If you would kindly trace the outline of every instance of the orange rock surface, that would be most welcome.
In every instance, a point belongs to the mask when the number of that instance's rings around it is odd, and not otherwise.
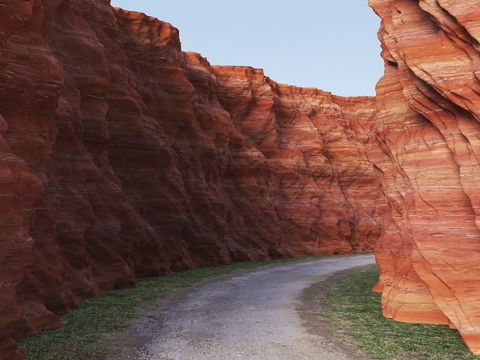
[[[263,75],[263,71],[245,67],[212,67],[218,82],[220,103],[231,115],[235,126],[262,154],[274,170],[279,181],[280,200],[276,208],[282,233],[287,234],[295,255],[305,253],[304,247],[314,253],[316,248],[332,254],[367,251],[374,245],[380,234],[379,226],[372,214],[384,214],[386,206],[383,196],[379,195],[379,183],[373,167],[366,159],[366,153],[372,146],[372,130],[374,111],[373,98],[341,98],[314,88],[307,89],[278,84]]]
[[[397,321],[445,324],[457,328],[472,352],[480,354],[480,292],[475,282],[480,276],[480,203],[476,183],[480,176],[480,9],[474,0],[369,0],[370,5],[382,20],[379,34],[386,73],[378,83],[376,97],[342,98],[320,90],[279,84],[265,76],[262,70],[244,66],[212,66],[199,54],[182,52],[177,28],[143,14],[111,8],[108,1],[31,0],[1,2],[0,23],[0,359],[23,359],[14,340],[60,326],[58,315],[75,308],[79,300],[100,295],[105,291],[134,285],[137,277],[165,274],[199,266],[304,255],[341,254],[374,250],[382,274],[374,290],[382,292],[383,313]]]
[[[213,67],[197,53],[182,53],[177,28],[143,14],[114,9],[105,1],[32,0],[1,2],[0,21],[0,224],[0,359],[23,359],[13,340],[60,326],[58,315],[75,308],[78,300],[100,295],[105,291],[134,285],[136,277],[159,275],[198,266],[283,257],[372,251],[388,208],[376,169],[366,156],[375,147],[374,122],[376,109],[375,98],[341,98],[322,91],[278,84],[263,75],[263,71],[247,67]]]
[[[467,345],[473,353],[480,354],[480,290],[477,285],[480,272],[478,261],[480,254],[480,200],[478,193],[480,142],[480,89],[479,84],[480,60],[478,42],[480,38],[480,9],[477,1],[433,0],[408,1],[404,0],[370,0],[369,4],[383,20],[379,35],[382,44],[382,55],[385,60],[385,75],[377,85],[376,147],[368,156],[380,168],[384,190],[392,210],[384,225],[386,231],[376,245],[377,260],[381,270],[380,282],[374,289],[383,292],[382,300],[384,315],[400,321],[448,324],[458,329]]]

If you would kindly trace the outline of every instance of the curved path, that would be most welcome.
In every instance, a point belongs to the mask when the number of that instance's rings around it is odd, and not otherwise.
[[[320,282],[335,272],[356,267],[374,264],[374,256],[370,254],[360,255],[329,257],[258,268],[248,273],[199,286],[182,301],[166,309],[160,310],[137,324],[136,329],[142,335],[151,337],[151,341],[138,354],[137,359],[179,359],[183,360],[222,359],[289,359],[348,359],[345,355],[331,346],[322,337],[306,333],[296,309],[299,304],[298,298],[302,291],[314,283]]]

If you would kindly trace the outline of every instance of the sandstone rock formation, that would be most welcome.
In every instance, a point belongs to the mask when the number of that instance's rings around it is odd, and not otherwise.
[[[274,83],[259,70],[247,67],[213,67],[198,54],[181,52],[177,28],[140,13],[114,9],[105,0],[4,0],[0,2],[0,206],[0,359],[23,359],[13,340],[59,326],[58,315],[75,308],[78,300],[100,295],[103,291],[132,286],[136,277],[158,275],[199,266],[272,258],[371,251],[380,234],[387,208],[377,170],[366,157],[375,145],[374,127],[375,98],[341,98],[316,89],[304,89]]]
[[[477,1],[435,0],[370,0],[369,4],[382,19],[379,35],[382,45],[382,55],[385,60],[385,75],[377,85],[376,143],[368,157],[379,169],[391,210],[384,223],[386,231],[376,246],[377,261],[381,270],[381,278],[375,289],[383,292],[382,300],[384,314],[399,321],[447,324],[458,329],[470,350],[480,355],[480,290],[477,283],[480,276],[478,261],[480,254],[480,200],[477,183],[480,173],[479,161],[480,149],[480,92],[479,73],[480,9]]]
[[[382,292],[383,314],[398,321],[446,324],[458,329],[472,352],[480,355],[480,292],[475,282],[480,276],[480,199],[475,186],[480,174],[480,9],[474,0],[369,0],[370,5],[383,21],[379,32],[386,73],[378,83],[376,97],[342,98],[320,90],[278,84],[264,75],[262,70],[239,66],[212,66],[199,54],[182,52],[177,28],[146,15],[112,8],[107,0],[0,0],[0,353],[0,359],[23,359],[13,340],[59,326],[58,315],[76,307],[78,300],[100,295],[103,291],[133,286],[137,277],[165,274],[198,266],[304,255],[341,254],[375,250],[382,276],[374,289]]]

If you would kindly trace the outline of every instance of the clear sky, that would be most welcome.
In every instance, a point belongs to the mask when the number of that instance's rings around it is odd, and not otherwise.
[[[381,21],[368,6],[367,0],[297,0],[293,1],[271,0],[170,0],[166,1],[146,0],[111,0],[111,5],[126,9],[140,11],[170,23],[180,30],[180,37],[183,51],[196,51],[208,59],[212,65],[246,65],[264,69],[266,75],[278,82],[305,87],[314,87],[340,95],[348,96],[359,95],[374,95],[375,84],[383,73],[383,62],[380,56],[380,45],[376,35]]]

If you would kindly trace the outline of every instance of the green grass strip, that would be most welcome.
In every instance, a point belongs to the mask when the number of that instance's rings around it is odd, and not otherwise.
[[[138,279],[135,288],[121,289],[106,293],[99,297],[79,302],[80,308],[65,314],[60,317],[62,325],[60,329],[43,332],[37,336],[20,340],[18,342],[20,348],[27,360],[100,360],[112,355],[111,349],[108,349],[108,341],[117,333],[128,327],[134,319],[145,315],[146,309],[155,307],[173,290],[188,287],[199,283],[206,279],[267,265],[304,259],[284,259],[268,261],[235,263],[227,266],[203,267],[164,276]]]
[[[357,345],[366,356],[387,360],[400,359],[413,359],[417,360],[430,359],[454,360],[473,359],[478,358],[469,353],[458,332],[442,325],[433,325],[402,323],[383,317],[381,310],[381,294],[371,292],[370,290],[377,280],[379,273],[377,268],[359,269],[353,273],[339,277],[333,282],[329,282],[322,285],[318,300],[321,309],[313,311],[319,316],[327,320],[332,327],[333,334],[338,340]]]

